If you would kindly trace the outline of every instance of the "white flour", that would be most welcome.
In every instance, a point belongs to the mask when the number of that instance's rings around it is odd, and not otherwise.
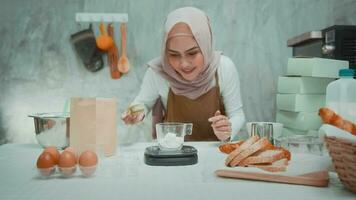
[[[184,138],[182,137],[177,137],[175,133],[167,133],[164,138],[162,138],[158,141],[159,145],[163,147],[164,148],[176,148],[180,147],[183,143],[184,142]]]

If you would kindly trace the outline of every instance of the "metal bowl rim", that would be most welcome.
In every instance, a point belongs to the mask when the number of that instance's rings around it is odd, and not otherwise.
[[[28,115],[29,117],[40,118],[46,119],[55,118],[70,118],[70,114],[67,112],[52,112],[50,113],[37,113],[32,115]]]

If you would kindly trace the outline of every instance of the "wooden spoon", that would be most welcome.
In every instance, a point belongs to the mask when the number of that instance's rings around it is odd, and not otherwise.
[[[118,65],[118,61],[119,53],[117,47],[115,43],[114,36],[114,28],[112,24],[109,24],[107,30],[109,36],[113,39],[114,43],[112,48],[110,49],[109,50],[107,54],[108,62],[108,64],[110,68],[110,72],[112,79],[119,79],[121,76],[121,74],[117,67]]]
[[[121,36],[122,42],[121,40],[122,49],[122,53],[120,58],[119,59],[118,64],[118,68],[121,73],[128,73],[128,72],[130,68],[130,64],[126,54],[126,23],[122,23],[120,26]]]

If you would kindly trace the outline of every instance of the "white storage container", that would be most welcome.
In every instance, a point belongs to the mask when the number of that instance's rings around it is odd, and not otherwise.
[[[356,124],[356,80],[353,78],[354,74],[354,70],[350,69],[341,69],[339,72],[340,79],[332,82],[327,86],[326,93],[326,106],[328,107],[341,116],[346,119]]]

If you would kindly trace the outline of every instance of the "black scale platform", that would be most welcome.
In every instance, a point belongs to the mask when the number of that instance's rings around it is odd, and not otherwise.
[[[197,163],[198,161],[197,149],[191,146],[186,146],[184,145],[180,150],[176,151],[163,151],[157,146],[151,146],[146,148],[145,150],[144,157],[144,161],[147,165],[156,166],[175,166],[192,165]]]

